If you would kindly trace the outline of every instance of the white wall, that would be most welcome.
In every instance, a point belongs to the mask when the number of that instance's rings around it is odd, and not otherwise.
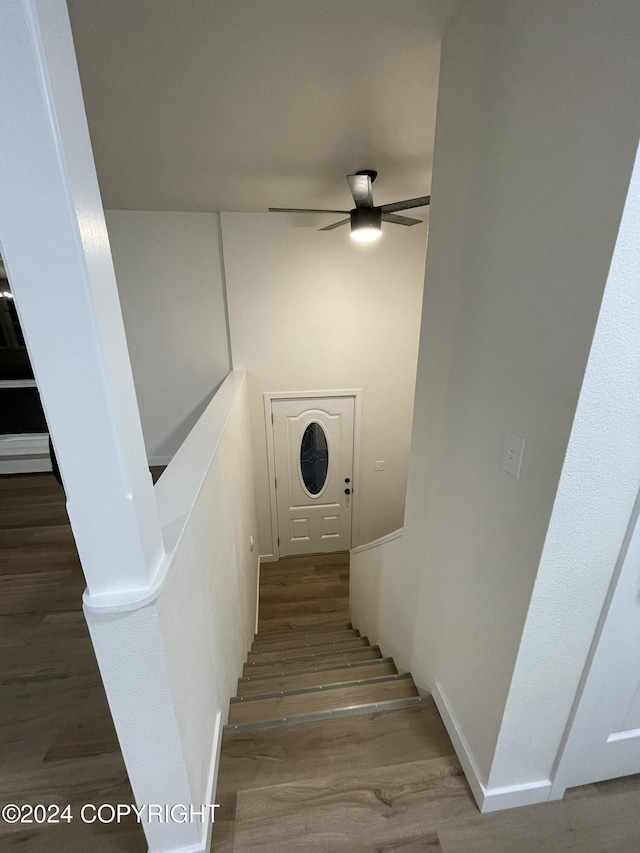
[[[105,212],[148,458],[152,464],[167,464],[205,408],[215,390],[230,369],[218,214],[110,210]]]
[[[480,784],[487,784],[518,649],[549,522],[629,180],[639,131],[636,97],[640,84],[637,5],[629,0],[611,5],[592,0],[574,5],[521,0],[489,0],[485,3],[465,2],[443,39],[430,228],[404,540],[407,557],[402,572],[395,572],[397,620],[417,683],[438,690],[448,703]],[[502,446],[508,429],[527,437],[524,463],[519,481],[500,469]],[[565,546],[581,533],[569,524],[564,534]]]
[[[523,634],[491,772],[491,785],[517,784],[550,777],[640,487],[640,155],[639,151],[611,266],[566,457]],[[636,562],[626,570],[633,592],[625,597],[617,615],[618,625],[608,627],[611,646],[620,648],[623,619],[631,619],[631,604],[638,590]],[[624,719],[623,699],[606,689],[610,710]],[[564,768],[565,780],[581,777],[570,765]],[[592,775],[590,779],[607,778],[603,758],[597,763],[602,776]],[[616,658],[606,657],[605,669],[616,669]],[[594,743],[591,759],[602,754]],[[602,682],[591,688],[592,693],[603,690]]]
[[[0,246],[63,478],[69,518],[88,587],[94,595],[146,587],[158,572],[163,554],[160,528],[145,452],[103,209],[100,199],[65,0],[17,0],[0,5],[0,114],[13,117],[1,134],[0,179]]]
[[[293,217],[282,214],[222,213],[222,228],[234,365],[248,370],[256,479],[260,550],[262,554],[272,554],[263,392],[362,388],[362,418],[359,509],[359,541],[367,542],[393,530],[402,524],[413,398],[427,225],[405,228],[387,225],[379,242],[365,246],[354,243],[347,228],[321,233],[317,229],[327,223],[327,217]],[[386,461],[385,472],[374,472],[376,460]]]
[[[380,646],[385,656],[392,656],[400,671],[410,670],[412,649],[406,631],[402,630],[406,603],[403,596],[397,594],[401,589],[397,582],[398,574],[402,572],[406,561],[404,545],[403,530],[399,529],[379,539],[352,550],[350,560],[350,618],[354,627],[369,638],[370,642]]]
[[[234,371],[219,393],[229,399],[214,400],[156,485],[162,522],[172,527],[182,485],[187,478],[187,469],[199,470],[202,481],[175,550],[168,580],[158,599],[158,613],[174,700],[192,792],[197,803],[206,793],[217,713],[226,724],[230,697],[234,695],[255,630],[258,552],[250,550],[250,537],[257,534],[247,388],[245,379],[233,380],[241,371]],[[217,435],[221,436],[211,460],[211,447]]]
[[[250,537],[256,533],[256,520],[246,379],[241,371],[231,372],[155,486],[167,557],[161,587],[149,591],[148,599],[124,613],[94,606],[90,596],[85,596],[85,611],[134,794],[138,803],[203,804],[214,802],[221,732],[252,639],[255,626],[258,554],[250,549]],[[159,824],[153,821],[144,825],[151,852],[186,849],[192,843],[194,853],[207,850],[207,825]]]

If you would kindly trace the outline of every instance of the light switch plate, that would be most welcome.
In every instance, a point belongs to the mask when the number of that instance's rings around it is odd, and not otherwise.
[[[503,450],[501,467],[505,471],[517,479],[520,477],[525,444],[525,438],[513,432],[507,432]]]
[[[385,461],[375,461],[374,464],[374,471],[384,471],[385,469]]]

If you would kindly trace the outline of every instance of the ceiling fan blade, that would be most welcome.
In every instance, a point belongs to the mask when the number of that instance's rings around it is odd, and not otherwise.
[[[287,213],[296,212],[322,213],[341,214],[348,214],[351,212],[347,210],[314,209],[301,209],[279,208],[268,208],[269,212],[289,212]]]
[[[382,213],[388,213],[396,211],[409,209],[424,206],[430,204],[430,196],[425,196],[387,204],[381,206]]]
[[[398,216],[393,214],[387,213],[382,213],[382,221],[408,226],[412,226],[416,224],[419,224],[423,221],[418,219],[402,216]]]
[[[373,207],[372,181],[370,175],[361,175],[356,174],[352,175],[348,175],[347,179],[355,204],[357,208],[368,207]]]
[[[350,217],[339,221],[323,228],[319,229],[321,231],[329,231],[341,226],[350,222]]]

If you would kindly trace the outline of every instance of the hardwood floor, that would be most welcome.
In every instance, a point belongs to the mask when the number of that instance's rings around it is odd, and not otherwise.
[[[436,708],[428,698],[421,705],[302,723],[224,733],[212,851],[232,853],[283,851],[323,853],[380,853],[426,851],[433,853],[640,853],[640,776],[570,790],[563,801],[481,816],[477,810]],[[0,477],[0,803],[71,803],[75,814],[82,804],[134,802],[80,606],[84,582],[65,512],[63,494],[51,475]],[[344,554],[269,564],[262,569],[260,633],[238,695],[292,694],[341,681],[346,668],[351,682],[383,678],[397,673],[392,660],[355,637],[348,623],[348,564]],[[142,829],[130,819],[120,824],[84,824],[76,819],[70,824],[18,826],[0,822],[0,849],[40,853],[147,853]]]
[[[81,599],[85,584],[66,513],[64,494],[51,474],[0,476],[0,804],[72,804],[73,823],[13,825],[0,820],[0,850],[19,850],[31,853],[59,850],[68,853],[144,853],[147,849],[142,828],[130,819],[120,824],[83,824],[78,817],[81,805],[134,802],[81,607]]]
[[[421,705],[254,730],[224,731],[216,800],[220,804],[214,824],[212,850],[218,853],[278,853],[287,849],[299,853],[378,853],[430,851],[434,853],[638,853],[640,849],[640,776],[570,790],[563,801],[483,815],[479,813],[434,703],[428,697]],[[290,692],[321,683],[330,685],[345,677],[345,656],[355,653],[343,644],[354,642],[348,624],[348,556],[288,559],[261,567],[259,632],[238,693],[250,699],[265,692],[283,694],[263,700],[267,717],[290,700],[294,711],[305,695]],[[366,662],[349,661],[350,679],[368,678],[380,666],[386,676],[396,671],[392,661],[379,651]],[[250,713],[245,706],[231,703],[232,721]],[[317,652],[327,648],[327,641],[336,647],[333,652]],[[271,658],[271,663],[254,664],[258,658]],[[357,655],[368,649],[355,645]]]
[[[349,597],[348,552],[313,557],[285,558],[275,563],[268,563],[261,566],[259,617],[258,633],[280,632],[332,624],[349,623]]]

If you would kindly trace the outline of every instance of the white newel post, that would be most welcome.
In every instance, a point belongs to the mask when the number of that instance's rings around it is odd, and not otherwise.
[[[68,15],[64,0],[0,0],[0,243],[63,477],[69,515],[87,584],[85,612],[137,805],[192,805],[190,786],[154,590],[167,565],[157,508],[147,462],[109,244],[88,131]],[[196,823],[170,823],[142,820],[151,852],[205,850],[207,827]]]
[[[63,476],[68,511],[91,596],[118,594],[148,587],[158,570],[163,554],[161,534],[147,462],[101,200],[92,154],[66,6],[62,0],[2,0],[0,10],[0,243]]]

